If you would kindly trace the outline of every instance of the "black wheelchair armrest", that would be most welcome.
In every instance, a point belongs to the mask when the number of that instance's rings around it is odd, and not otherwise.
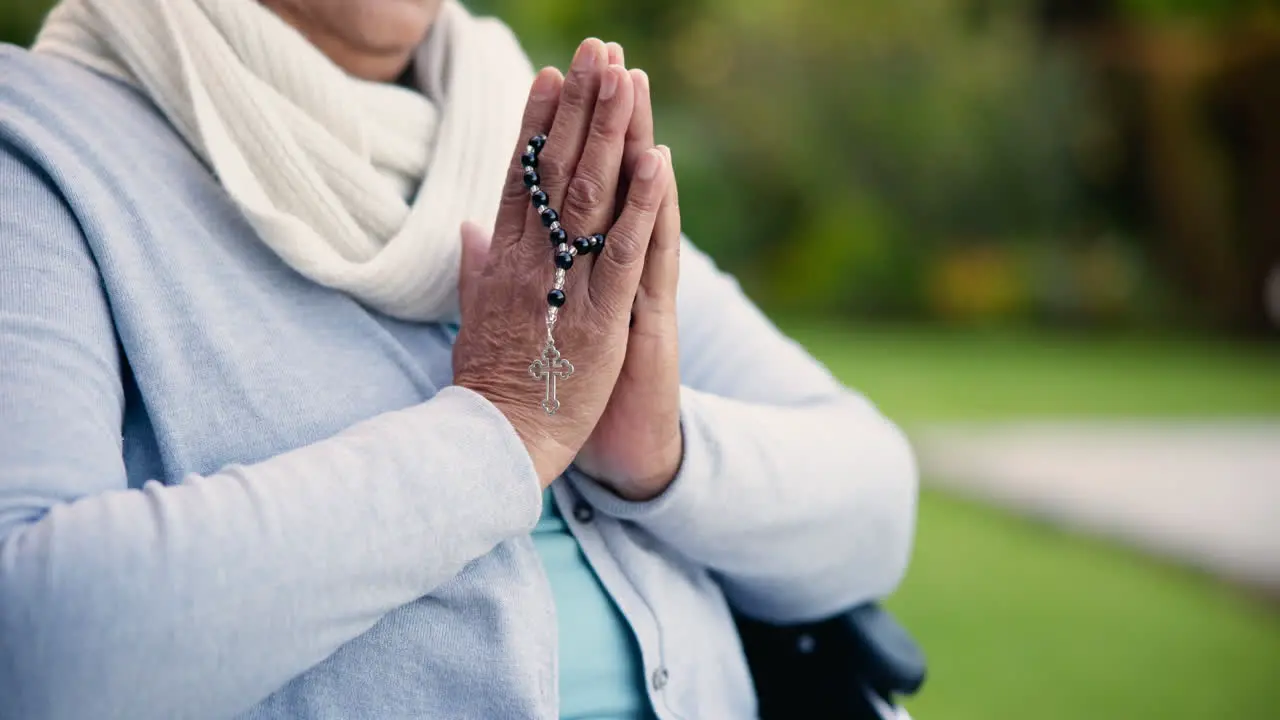
[[[926,669],[923,653],[892,615],[872,602],[828,620],[800,625],[776,626],[738,617],[738,627],[757,692],[762,719],[794,717],[855,719],[879,717],[866,695],[869,690],[890,704],[898,696],[914,694],[924,682]]]
[[[914,695],[925,681],[926,665],[923,653],[910,635],[892,615],[876,604],[867,604],[858,607],[839,618],[849,632],[860,659],[860,667],[866,674],[868,684],[877,690],[897,695]]]

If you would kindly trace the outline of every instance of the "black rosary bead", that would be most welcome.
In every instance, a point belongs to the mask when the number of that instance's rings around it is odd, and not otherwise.
[[[591,237],[590,242],[591,245],[590,250],[595,253],[598,254],[602,252],[605,244],[606,234],[598,233]]]
[[[556,251],[553,264],[561,271],[566,271],[572,267],[575,253],[582,254],[593,251],[599,252],[605,237],[601,234],[573,239],[573,251],[567,250],[568,237],[567,232],[559,224],[560,217],[557,211],[550,207],[547,193],[539,187],[540,178],[536,169],[538,164],[538,154],[546,144],[546,136],[539,134],[529,139],[529,149],[521,154],[520,159],[523,170],[523,181],[526,187],[531,188],[530,198],[542,224],[549,228],[549,238]],[[565,292],[559,288],[554,288],[547,293],[547,303],[553,308],[561,308],[567,300]]]

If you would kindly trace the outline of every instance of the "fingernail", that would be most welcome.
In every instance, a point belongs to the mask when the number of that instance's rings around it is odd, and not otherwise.
[[[600,99],[604,100],[608,100],[615,95],[619,81],[617,72],[607,68],[603,75],[599,95]]]
[[[624,64],[624,54],[622,46],[615,42],[609,42],[606,46],[611,64],[622,65]]]
[[[658,145],[657,149],[662,152],[665,157],[667,162],[673,165],[672,157],[671,152],[668,146],[662,145]]]
[[[548,69],[542,69],[536,76],[530,92],[532,98],[540,100],[548,98],[552,94],[554,87],[554,73]]]
[[[599,48],[601,41],[595,38],[588,38],[581,43],[571,64],[571,69],[581,71],[585,71],[598,68],[600,55]]]
[[[646,72],[640,69],[633,69],[629,71],[635,84],[646,92],[649,90],[649,80]]]
[[[655,177],[662,162],[662,154],[654,149],[650,149],[644,153],[637,167],[637,177],[642,180],[650,180]]]

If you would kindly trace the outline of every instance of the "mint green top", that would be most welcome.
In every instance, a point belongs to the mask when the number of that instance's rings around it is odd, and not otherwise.
[[[564,720],[630,720],[651,717],[638,645],[626,621],[591,568],[586,557],[561,516],[549,489],[543,493],[543,510],[531,537],[549,577],[556,610],[559,639],[559,669],[560,716]]]
[[[547,487],[542,494],[542,511],[532,534],[534,545],[545,569],[551,588],[556,612],[559,642],[559,669],[560,720],[639,720],[653,717],[647,697],[643,667],[637,642],[624,617],[591,567],[587,558],[560,513],[551,490]],[[444,328],[451,340],[457,337],[458,325],[448,324]]]

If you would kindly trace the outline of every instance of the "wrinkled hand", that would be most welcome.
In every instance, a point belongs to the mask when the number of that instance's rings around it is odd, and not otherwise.
[[[632,77],[622,67],[608,65],[605,44],[593,39],[582,43],[565,80],[551,67],[540,72],[534,81],[492,238],[474,225],[464,225],[460,294],[462,321],[453,356],[454,383],[483,395],[506,416],[527,448],[543,487],[549,485],[572,461],[597,426],[613,392],[628,352],[628,319],[645,271],[646,254],[670,179],[666,154],[651,148],[640,152],[627,179],[624,199],[614,208],[635,98]],[[562,409],[549,417],[542,408],[543,384],[530,378],[528,366],[540,354],[545,338],[546,293],[551,288],[554,268],[548,231],[532,209],[519,158],[528,137],[544,132],[549,138],[537,161],[541,184],[571,235],[607,232],[608,241],[599,257],[578,256],[567,276],[566,295],[556,328],[556,345],[577,371],[557,388]]]
[[[657,215],[632,310],[633,320],[626,340],[626,354],[618,380],[602,415],[575,462],[577,467],[625,499],[648,500],[661,493],[675,477],[684,454],[679,415],[679,361],[676,296],[681,229],[675,178],[671,178]],[[640,159],[654,144],[653,118],[648,79],[642,70],[630,70],[635,95],[634,108],[627,134],[620,187],[622,192],[638,181],[635,174]],[[623,65],[622,48],[610,42],[610,64]],[[669,149],[660,145],[668,171],[672,168]]]

